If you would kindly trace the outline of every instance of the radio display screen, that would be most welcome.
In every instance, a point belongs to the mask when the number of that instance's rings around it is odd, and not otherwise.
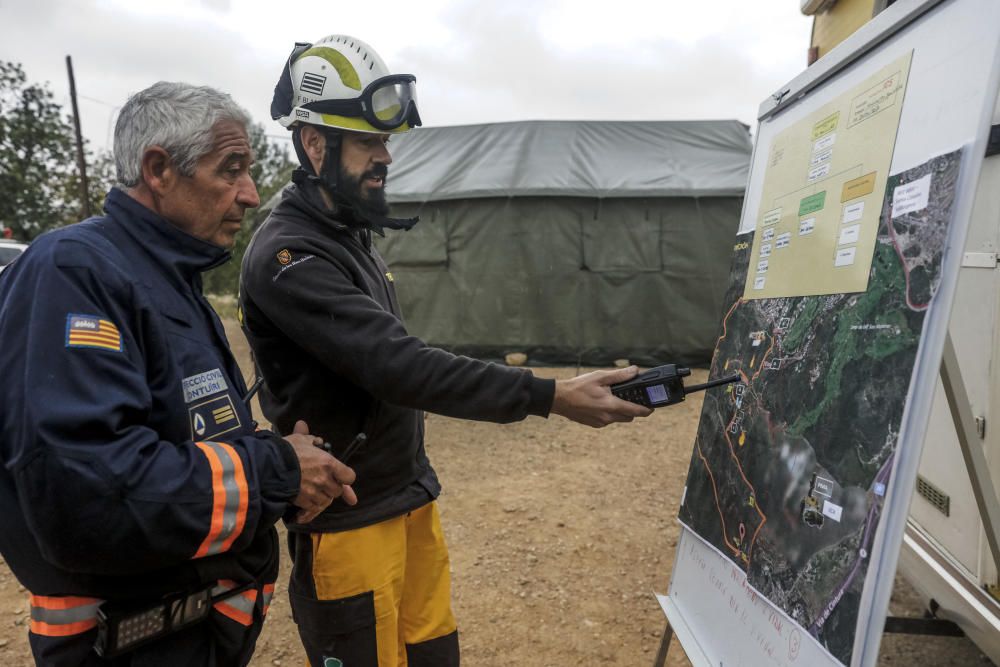
[[[665,385],[661,384],[646,387],[647,394],[651,403],[658,403],[668,401],[668,394]]]

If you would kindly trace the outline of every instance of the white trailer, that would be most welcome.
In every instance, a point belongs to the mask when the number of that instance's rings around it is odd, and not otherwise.
[[[958,431],[939,378],[899,565],[899,569],[938,617],[956,622],[977,646],[995,662],[1000,664],[1000,604],[997,566],[987,529],[996,531],[998,516],[989,517],[997,508],[995,480],[1000,480],[1000,269],[1000,146],[994,145],[998,153],[984,159],[949,328],[975,428],[968,446],[981,448],[981,456],[973,450],[973,458],[964,457]],[[1000,99],[993,118],[993,142],[1000,142]]]

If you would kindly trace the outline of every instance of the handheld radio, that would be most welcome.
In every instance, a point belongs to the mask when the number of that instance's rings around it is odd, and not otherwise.
[[[684,401],[686,394],[740,381],[741,376],[737,374],[688,387],[684,387],[683,378],[690,375],[690,369],[674,364],[667,364],[645,371],[628,381],[611,385],[612,394],[624,400],[651,408],[663,407]]]

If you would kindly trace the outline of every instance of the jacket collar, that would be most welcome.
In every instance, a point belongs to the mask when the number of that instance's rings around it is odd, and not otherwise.
[[[343,220],[343,211],[328,209],[322,199],[318,189],[313,183],[294,181],[282,191],[280,204],[295,209],[304,219],[317,224],[320,228],[325,227],[342,232],[349,232],[351,227],[350,220]]]
[[[175,273],[187,283],[192,282],[197,274],[220,265],[231,259],[231,253],[225,249],[186,233],[158,214],[152,211],[123,191],[116,187],[110,190],[106,198],[104,207],[107,214],[120,224],[121,228],[149,253],[154,260],[170,273]]]

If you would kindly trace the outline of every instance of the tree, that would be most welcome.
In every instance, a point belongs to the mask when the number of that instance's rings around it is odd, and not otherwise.
[[[113,153],[109,150],[92,153],[87,149],[85,144],[88,182],[88,196],[91,214],[95,216],[103,215],[103,206],[107,193],[116,182],[116,168]],[[68,222],[75,222],[82,219],[79,198],[79,174],[74,167],[65,185],[67,198],[73,199],[76,206],[74,214]]]
[[[75,160],[73,128],[69,117],[64,116],[47,85],[30,84],[20,64],[0,60],[0,228],[11,228],[15,239],[29,241],[42,232],[79,221],[81,211],[78,174]],[[251,170],[262,203],[267,203],[289,180],[293,166],[287,146],[268,138],[262,125],[253,124],[248,129],[256,160]],[[240,262],[253,231],[263,218],[261,208],[248,213],[233,250],[233,260],[205,275],[205,290],[210,293],[237,295]],[[106,193],[116,182],[114,159],[108,150],[95,155],[87,150],[89,197],[92,211],[99,216]]]
[[[294,164],[290,158],[287,144],[271,140],[265,133],[265,128],[260,124],[252,124],[249,129],[251,145],[253,149],[255,162],[251,168],[251,175],[256,183],[262,204],[266,202],[284,187],[289,181]]]
[[[253,232],[266,216],[269,211],[263,206],[289,182],[294,165],[290,158],[287,147],[268,138],[262,125],[254,124],[249,127],[250,142],[254,152],[255,161],[251,169],[251,174],[256,184],[262,208],[248,211],[241,229],[236,237],[232,260],[204,275],[204,292],[212,294],[237,296],[238,291],[239,271],[243,256]]]
[[[28,84],[26,75],[19,63],[0,61],[0,227],[12,228],[15,238],[29,241],[43,231],[75,221],[79,211],[79,198],[69,188],[75,175],[73,128],[46,85]]]

